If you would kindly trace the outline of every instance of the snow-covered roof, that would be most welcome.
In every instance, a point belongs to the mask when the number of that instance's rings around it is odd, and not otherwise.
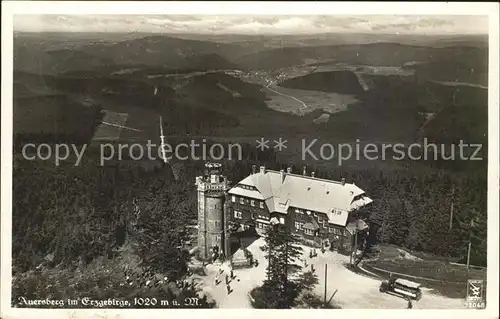
[[[328,217],[330,223],[344,226],[346,225],[349,212],[371,203],[373,201],[365,195],[364,191],[353,183],[345,183],[292,173],[261,169],[261,171],[250,175],[241,181],[229,191],[230,194],[244,196],[264,201],[270,211],[275,212],[286,213],[289,207],[325,213]],[[253,190],[244,189],[242,185],[248,186],[255,189]]]

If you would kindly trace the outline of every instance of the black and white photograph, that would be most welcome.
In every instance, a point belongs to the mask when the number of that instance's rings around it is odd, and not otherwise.
[[[156,7],[154,3],[128,3],[120,13],[121,2],[111,3],[107,10],[90,12],[91,1],[65,14],[56,3],[49,9],[10,13],[10,45],[8,70],[10,82],[2,80],[2,245],[2,317],[15,319],[14,310],[143,309],[328,309],[334,316],[346,309],[416,309],[473,310],[476,318],[498,318],[498,3],[449,3],[452,12],[458,8],[478,8],[478,12],[419,14],[409,9],[401,14],[360,11],[335,13],[336,3],[321,3],[328,11],[285,13],[249,10],[221,11],[223,4],[213,5],[213,12],[168,11],[168,3],[154,13],[133,12],[131,5]],[[261,3],[235,3],[231,6],[272,7]]]

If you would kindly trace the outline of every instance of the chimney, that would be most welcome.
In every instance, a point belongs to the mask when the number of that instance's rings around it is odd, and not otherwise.
[[[252,174],[255,174],[256,172],[256,165],[252,165]]]
[[[303,168],[303,174],[305,177],[306,173],[306,165],[304,165]]]
[[[283,183],[285,178],[285,173],[283,169],[281,170],[280,171],[281,183]]]
[[[260,166],[260,173],[263,174],[264,174],[266,170],[265,166]]]
[[[290,166],[288,167],[287,168],[287,173],[290,174],[292,173],[292,167]]]
[[[311,174],[311,177],[314,178],[315,177],[315,173],[314,170]]]
[[[342,177],[341,180],[342,185],[345,185],[346,181],[345,177]]]

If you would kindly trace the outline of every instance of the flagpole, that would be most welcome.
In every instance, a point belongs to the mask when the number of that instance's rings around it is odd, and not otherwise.
[[[327,299],[327,265],[325,262],[325,275],[324,292],[324,303],[326,309],[327,300],[326,297]]]
[[[468,251],[467,256],[467,274],[469,271],[470,261],[471,245],[472,233],[472,229],[474,226],[474,222],[472,218],[471,221],[469,233]]]
[[[468,248],[467,261],[467,272],[469,272],[470,258],[471,246],[471,242],[469,238]]]
[[[453,186],[452,195],[452,200],[450,210],[450,215],[449,226],[449,230],[451,231],[453,226],[453,222],[454,206],[453,197],[455,190]]]

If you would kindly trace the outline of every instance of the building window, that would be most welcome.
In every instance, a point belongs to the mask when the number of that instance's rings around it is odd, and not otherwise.
[[[308,235],[314,235],[314,231],[310,229],[304,229],[304,233]]]
[[[334,228],[330,227],[328,228],[329,232],[329,233],[333,233],[334,232]]]
[[[306,210],[307,215],[310,215],[311,213],[312,212],[308,210],[307,212]]]
[[[251,206],[254,207],[255,205],[255,200],[251,200]]]
[[[299,226],[301,226],[299,222],[295,222],[295,227],[298,231],[301,227]]]
[[[260,202],[260,208],[263,209],[264,207],[264,202]]]
[[[244,203],[244,198],[240,198],[240,204],[244,204],[245,202]]]
[[[236,201],[236,196],[233,195],[232,198],[232,202],[235,203]]]
[[[255,219],[256,217],[256,215],[253,211],[251,214],[251,219]]]
[[[279,220],[280,224],[284,224],[284,222],[285,222],[283,217],[280,217]]]
[[[215,229],[216,228],[220,227],[220,221],[215,220],[216,221],[213,221]]]
[[[322,222],[323,224],[323,228],[326,228],[327,226],[327,222],[325,218]]]
[[[339,235],[341,234],[340,230],[338,228],[334,228],[334,234]]]
[[[234,217],[238,219],[242,219],[242,213],[238,211],[234,211]]]

